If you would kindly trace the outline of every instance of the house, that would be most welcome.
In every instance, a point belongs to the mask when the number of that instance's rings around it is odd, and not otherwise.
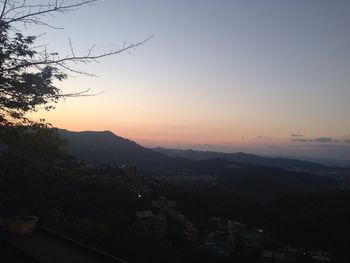
[[[145,211],[140,211],[136,212],[136,220],[135,224],[136,228],[139,228],[143,230],[151,230],[153,225],[153,217],[154,217],[153,213],[149,210],[143,210]]]
[[[331,257],[329,253],[324,251],[311,251],[310,255],[314,262],[317,263],[327,263],[331,262]]]

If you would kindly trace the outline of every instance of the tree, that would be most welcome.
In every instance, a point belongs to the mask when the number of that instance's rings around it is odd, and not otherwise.
[[[68,4],[63,0],[53,0],[43,3],[38,4],[38,1],[22,0],[0,0],[0,127],[30,125],[34,123],[26,117],[29,112],[37,111],[39,106],[43,106],[46,110],[50,110],[54,108],[54,103],[57,103],[59,99],[63,98],[89,95],[87,90],[76,93],[65,94],[54,84],[54,80],[62,81],[68,78],[68,73],[93,75],[71,67],[79,62],[84,64],[96,61],[104,57],[119,54],[141,45],[150,39],[134,44],[124,45],[121,49],[115,50],[100,54],[94,54],[92,46],[85,55],[77,56],[71,44],[71,54],[62,56],[57,52],[51,52],[47,50],[45,46],[39,47],[34,46],[38,36],[24,36],[18,28],[18,26],[26,26],[41,25],[53,28],[55,27],[45,22],[45,16],[72,11],[80,7],[88,5],[93,5],[98,0],[70,0]]]

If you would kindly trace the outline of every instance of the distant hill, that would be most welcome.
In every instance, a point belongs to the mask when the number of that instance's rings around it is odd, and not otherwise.
[[[123,164],[134,164],[140,166],[152,166],[161,164],[165,164],[172,158],[170,158],[164,154],[150,150],[139,145],[133,141],[118,136],[109,131],[88,131],[74,132],[66,130],[59,130],[61,137],[67,139],[68,141],[67,151],[72,155],[84,161],[88,164],[96,165],[109,164],[116,166]]]
[[[86,131],[76,132],[60,129],[59,132],[62,137],[68,140],[68,145],[67,149],[70,154],[84,161],[88,164],[96,165],[105,164],[110,164],[115,166],[123,164],[134,164],[142,167],[165,168],[177,170],[191,167],[190,169],[201,167],[201,170],[205,170],[207,165],[204,161],[214,159],[223,159],[241,165],[255,165],[271,167],[275,167],[291,171],[302,172],[310,172],[316,174],[349,174],[349,169],[333,166],[327,166],[307,161],[285,158],[273,158],[263,157],[258,155],[239,152],[237,153],[225,153],[208,151],[183,150],[160,148],[154,148],[150,149],[143,147],[135,142],[125,138],[116,135],[109,131]]]
[[[260,166],[255,166],[251,165],[241,169],[231,170],[229,176],[222,176],[217,182],[224,187],[232,190],[238,193],[243,193],[252,197],[271,198],[288,193],[301,192],[334,191],[338,189],[338,181],[329,177],[321,176],[309,173],[287,171],[279,168]]]
[[[333,179],[305,172],[309,170],[326,171],[329,167],[308,162],[289,159],[277,158],[273,159],[245,153],[227,154],[223,153],[173,150],[158,148],[154,150],[145,148],[132,141],[116,135],[109,131],[91,131],[73,132],[65,130],[58,130],[62,137],[68,140],[67,152],[91,165],[109,164],[113,166],[118,166],[122,164],[134,164],[141,168],[146,174],[165,176],[176,176],[180,181],[182,177],[204,176],[214,176],[221,187],[229,189],[239,193],[245,193],[257,197],[268,197],[290,192],[301,191],[320,191],[337,189],[338,182]]]
[[[344,168],[332,166],[327,166],[312,162],[293,159],[285,158],[270,158],[257,155],[239,152],[237,153],[226,153],[210,151],[197,151],[189,149],[189,150],[170,149],[158,147],[159,148],[152,148],[152,150],[162,153],[170,157],[180,157],[198,161],[213,159],[226,159],[230,161],[235,162],[254,165],[259,165],[264,166],[275,167],[288,170],[297,171],[317,173],[322,174],[331,172],[335,170],[339,171],[348,170]]]

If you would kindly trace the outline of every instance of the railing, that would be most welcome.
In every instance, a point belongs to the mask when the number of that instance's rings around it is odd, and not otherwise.
[[[41,226],[37,226],[37,231],[47,234],[51,236],[56,239],[58,239],[66,243],[67,244],[72,246],[93,256],[96,256],[106,261],[106,262],[117,263],[128,263],[128,262],[124,260],[114,256],[108,253],[101,251],[97,249],[84,244],[76,240],[70,238],[64,235],[47,228]]]
[[[9,234],[4,233],[0,233],[0,245],[5,249],[11,253],[13,252],[13,255],[24,259],[26,263],[49,263],[50,260],[42,260],[38,253],[32,253],[30,248],[27,249],[23,242],[32,247],[35,246],[35,242],[33,240],[37,234],[37,236],[45,237],[48,243],[51,239],[55,246],[60,246],[61,243],[63,248],[68,247],[75,250],[82,255],[90,256],[88,258],[93,258],[93,262],[122,263],[127,263],[126,261],[117,257],[94,248],[86,245],[78,241],[61,234],[54,231],[41,226],[36,226],[36,229],[32,237],[15,237]],[[67,254],[67,259],[66,263],[70,262],[69,259],[69,254]],[[37,246],[40,248],[40,241]],[[20,245],[17,243],[23,243]],[[1,255],[0,260],[1,262]]]

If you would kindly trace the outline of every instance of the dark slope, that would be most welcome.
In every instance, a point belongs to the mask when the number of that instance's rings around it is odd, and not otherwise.
[[[139,145],[133,141],[118,136],[109,131],[91,131],[73,132],[65,130],[59,130],[62,137],[68,139],[68,152],[89,164],[106,164],[117,165],[130,163],[146,167],[164,167],[173,168],[191,165],[193,161],[204,161],[212,159],[226,159],[232,162],[251,165],[257,165],[275,167],[288,170],[318,173],[323,174],[335,171],[340,172],[344,172],[346,168],[324,166],[322,165],[310,162],[284,158],[268,158],[252,154],[240,153],[224,153],[207,151],[181,150],[160,148],[148,149]],[[176,157],[175,159],[169,157]]]
[[[220,184],[237,192],[245,193],[255,197],[270,198],[288,193],[299,192],[337,191],[339,183],[335,179],[327,177],[306,173],[287,171],[279,168],[260,166],[248,166],[242,169],[231,170],[231,173],[227,176],[221,177],[218,181]]]
[[[61,136],[68,140],[68,152],[74,156],[92,165],[109,164],[116,166],[123,164],[134,164],[154,175],[177,176],[197,176],[201,175],[218,177],[217,183],[226,188],[239,192],[244,192],[254,196],[275,196],[283,193],[303,191],[319,191],[336,190],[338,183],[336,180],[309,173],[292,171],[287,171],[278,167],[271,167],[268,158],[240,153],[236,155],[242,158],[227,158],[228,156],[235,156],[235,154],[219,154],[217,155],[227,157],[198,160],[192,160],[188,158],[176,157],[170,157],[162,153],[153,151],[145,148],[132,141],[118,136],[108,131],[97,132],[95,131],[73,132],[65,130],[60,130]],[[259,165],[255,165],[257,161]]]
[[[269,228],[283,240],[306,247],[316,249],[323,249],[330,252],[334,255],[332,262],[350,262],[350,254],[348,253],[350,246],[350,191],[336,191],[338,192],[316,193],[309,193],[290,195],[277,199],[272,202],[266,207],[261,219],[265,224]]]
[[[195,161],[187,159],[174,158],[177,162],[172,162],[168,170],[163,171],[161,175],[186,176],[214,176],[217,185],[226,189],[229,189],[237,193],[243,193],[252,197],[263,198],[272,198],[286,193],[301,192],[336,191],[338,188],[339,183],[336,179],[329,177],[303,172],[288,171],[280,168],[274,167],[245,164],[230,161],[226,159],[214,159]]]
[[[348,169],[346,168],[325,166],[317,163],[286,158],[269,158],[253,154],[249,154],[240,152],[236,153],[225,153],[209,151],[182,150],[174,149],[169,149],[163,148],[157,147],[159,148],[152,148],[152,150],[168,155],[170,157],[178,157],[187,158],[193,160],[203,160],[214,159],[218,158],[225,159],[235,162],[249,164],[254,165],[258,165],[274,167],[290,170],[308,172],[319,173],[323,174],[328,172],[337,171],[344,171]]]
[[[109,131],[91,131],[73,132],[65,130],[59,130],[61,137],[68,140],[68,145],[67,149],[70,154],[84,161],[89,164],[97,165],[104,164],[110,164],[115,166],[123,164],[134,164],[140,166],[145,166],[145,167],[157,165],[165,165],[171,158],[161,153],[147,149],[130,140],[118,136]]]

